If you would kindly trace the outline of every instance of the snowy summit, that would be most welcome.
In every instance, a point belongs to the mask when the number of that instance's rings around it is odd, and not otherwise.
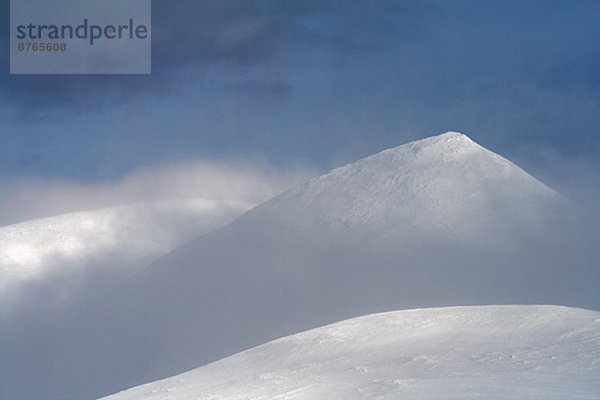
[[[534,222],[540,219],[540,206],[554,204],[561,198],[558,194],[506,159],[480,146],[464,134],[456,132],[447,133],[416,141],[381,152],[336,169],[288,192],[263,206],[269,214],[275,213],[279,218],[297,223],[324,223],[332,227],[361,227],[380,232],[416,229],[422,232],[442,232],[470,236],[477,235],[490,224],[499,223],[508,213],[514,218]]]

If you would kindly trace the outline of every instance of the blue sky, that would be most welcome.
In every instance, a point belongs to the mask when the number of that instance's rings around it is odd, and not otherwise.
[[[600,154],[600,1],[297,1],[222,1],[153,0],[153,73],[149,76],[12,76],[8,74],[8,0],[1,1],[0,144],[0,178],[37,177],[44,179],[70,179],[82,182],[115,179],[135,169],[164,163],[197,159],[212,160],[227,158],[260,159],[281,167],[301,163],[323,169],[415,139],[450,130],[466,132],[477,141],[535,171],[542,170],[556,160],[576,160],[597,172]]]

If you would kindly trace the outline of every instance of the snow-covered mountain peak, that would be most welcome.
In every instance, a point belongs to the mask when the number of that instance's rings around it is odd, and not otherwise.
[[[479,234],[482,227],[490,225],[491,220],[501,221],[508,215],[520,219],[538,221],[541,204],[555,203],[560,198],[558,194],[506,159],[484,148],[462,133],[448,132],[443,134],[427,138],[389,149],[336,169],[286,193],[258,208],[256,212],[265,212],[284,220],[335,227],[362,226],[382,232],[403,230],[416,227],[421,230],[462,235]]]
[[[450,131],[442,134],[411,142],[407,144],[388,149],[371,157],[376,157],[386,155],[393,155],[402,159],[411,158],[414,160],[429,161],[431,162],[448,160],[452,158],[480,151],[485,151],[485,149],[479,145],[466,135],[459,132]]]

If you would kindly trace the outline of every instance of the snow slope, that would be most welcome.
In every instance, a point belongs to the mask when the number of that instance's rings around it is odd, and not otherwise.
[[[596,399],[600,398],[600,312],[553,306],[480,306],[421,309],[390,312],[351,319],[276,340],[197,369],[169,378],[147,384],[110,396],[105,400],[234,400],[285,399],[289,400],[432,399]]]
[[[73,213],[20,223],[0,228],[0,307],[6,310],[24,285],[34,285],[53,278],[62,280],[68,285],[70,280],[77,281],[91,269],[95,269],[94,274],[100,274],[99,270],[118,267],[122,271],[110,271],[121,277],[133,275],[155,258],[200,234],[213,230],[231,221],[250,207],[246,204],[199,199],[187,199],[126,205],[105,209]]]

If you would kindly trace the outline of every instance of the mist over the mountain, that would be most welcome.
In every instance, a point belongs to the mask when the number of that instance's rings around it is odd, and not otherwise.
[[[48,314],[42,305],[17,310],[2,321],[3,360],[0,373],[4,397],[39,397],[41,388],[47,397],[90,398],[177,373],[281,336],[350,317],[387,310],[450,305],[501,304],[559,304],[600,310],[597,284],[600,280],[597,220],[581,206],[551,190],[509,162],[458,134],[448,134],[388,150],[318,177],[254,209],[226,227],[200,237],[165,256],[108,295]],[[34,387],[29,384],[33,378],[40,384]]]
[[[117,282],[132,276],[144,268],[157,257],[200,235],[214,230],[232,221],[253,205],[249,204],[202,199],[188,199],[132,204],[91,211],[78,212],[29,221],[0,228],[0,315],[30,304],[42,303],[50,309],[68,307],[70,302],[80,303],[82,299],[101,295]]]
[[[92,183],[70,179],[49,178],[42,176],[0,176],[0,227],[24,221],[75,212],[99,209],[135,203],[160,201],[176,199],[206,199],[223,202],[236,202],[255,205],[299,183],[316,174],[315,170],[306,166],[279,168],[259,160],[226,159],[228,160],[205,160],[164,162],[159,164],[137,168],[121,177],[101,179]]]
[[[3,195],[0,199],[0,225],[12,220],[23,221],[0,227],[0,314],[20,307],[14,302],[23,302],[22,306],[41,303],[53,308],[62,308],[81,301],[78,297],[93,297],[101,294],[115,283],[139,271],[155,258],[192,239],[230,222],[247,210],[298,182],[305,180],[310,173],[307,168],[285,169],[270,168],[263,163],[244,161],[216,162],[199,161],[142,168],[119,179],[93,184],[86,184],[70,181],[48,181],[31,179],[0,184]]]

